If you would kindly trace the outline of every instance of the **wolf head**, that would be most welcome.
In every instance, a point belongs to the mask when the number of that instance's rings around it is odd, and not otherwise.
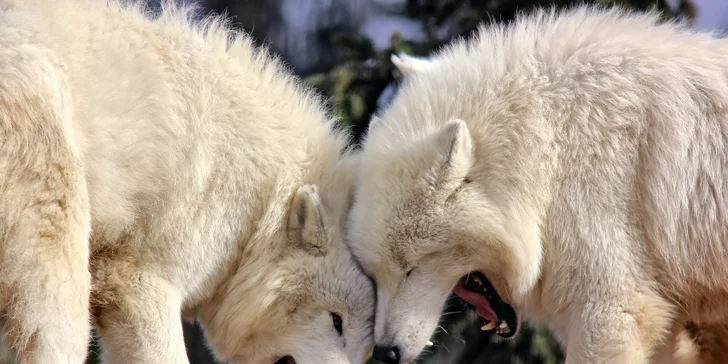
[[[377,287],[377,311],[375,329],[375,359],[389,363],[410,362],[416,358],[431,336],[439,320],[445,302],[453,290],[486,320],[485,328],[495,328],[501,336],[511,337],[518,328],[518,319],[508,302],[510,297],[509,274],[518,261],[513,250],[496,237],[503,235],[498,230],[496,211],[469,174],[474,160],[472,141],[464,121],[452,121],[431,135],[398,152],[386,153],[365,150],[362,159],[359,184],[350,217],[349,236],[351,248],[366,272],[375,280]]]
[[[297,190],[290,205],[285,236],[279,236],[287,241],[284,248],[273,260],[247,261],[244,268],[233,275],[208,306],[198,313],[214,352],[219,358],[235,363],[299,363],[364,363],[371,353],[374,306],[374,291],[370,280],[359,269],[341,240],[337,224],[322,203],[318,189],[315,185],[305,185]]]
[[[375,280],[377,291],[374,358],[387,363],[413,362],[427,344],[437,325],[446,300],[454,292],[484,319],[483,330],[492,330],[504,337],[511,337],[518,329],[518,317],[513,307],[518,306],[522,296],[535,283],[540,263],[540,248],[537,227],[526,224],[519,226],[521,220],[512,217],[522,215],[514,197],[510,206],[507,190],[493,186],[508,185],[501,176],[492,177],[494,172],[477,157],[487,150],[480,135],[475,139],[466,122],[447,116],[478,117],[478,113],[458,103],[452,96],[447,100],[440,94],[449,92],[439,86],[457,88],[443,71],[438,59],[413,62],[405,57],[396,67],[405,68],[405,83],[391,108],[373,120],[362,146],[355,196],[347,230],[347,242],[366,273]]]

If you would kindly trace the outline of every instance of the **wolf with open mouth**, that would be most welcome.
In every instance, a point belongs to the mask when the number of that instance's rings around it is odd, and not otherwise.
[[[486,321],[481,328],[483,331],[495,329],[498,335],[505,338],[509,338],[513,336],[518,328],[518,318],[511,306],[502,300],[488,279],[481,273],[476,271],[469,274],[460,280],[453,290],[455,294],[468,304],[468,306],[477,311],[478,315]]]
[[[543,11],[523,16],[506,27],[482,28],[475,39],[455,43],[428,60],[394,56],[393,61],[406,77],[390,108],[374,118],[362,146],[355,197],[348,224],[347,240],[355,256],[377,285],[374,358],[386,363],[410,363],[417,358],[436,328],[446,299],[454,292],[481,316],[484,328],[507,338],[516,334],[521,316],[546,322],[566,347],[566,363],[664,363],[674,351],[675,338],[688,320],[712,323],[726,322],[728,291],[728,135],[728,47],[724,41],[686,31],[674,24],[659,24],[659,16],[583,7],[559,13]]]

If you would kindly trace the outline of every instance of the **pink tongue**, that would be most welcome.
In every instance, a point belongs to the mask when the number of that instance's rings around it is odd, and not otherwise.
[[[462,283],[458,283],[453,290],[454,293],[462,299],[472,305],[476,308],[477,312],[483,319],[491,321],[497,320],[497,316],[491,307],[488,301],[485,297],[480,294],[470,291],[463,287]]]

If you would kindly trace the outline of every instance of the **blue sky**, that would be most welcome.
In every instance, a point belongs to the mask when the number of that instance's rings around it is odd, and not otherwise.
[[[692,0],[696,6],[698,12],[695,24],[696,28],[703,30],[719,30],[724,31],[728,30],[728,0]],[[670,3],[675,4],[679,2],[678,0],[669,0]]]

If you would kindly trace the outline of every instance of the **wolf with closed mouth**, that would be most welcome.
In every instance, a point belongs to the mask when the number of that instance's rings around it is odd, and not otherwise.
[[[362,144],[355,199],[349,218],[347,241],[359,261],[378,286],[374,357],[386,363],[406,363],[415,360],[437,325],[445,299],[453,292],[473,307],[484,320],[483,328],[506,338],[516,334],[521,316],[547,322],[565,345],[567,363],[627,363],[670,362],[676,337],[690,320],[719,324],[728,318],[728,170],[728,42],[687,30],[678,24],[660,24],[656,14],[635,14],[613,9],[579,7],[564,12],[537,11],[508,25],[482,28],[473,40],[456,42],[428,60],[392,59],[407,74],[401,89],[387,110],[375,117]]]
[[[190,11],[166,2],[158,15],[135,3],[98,0],[0,0],[0,312],[3,334],[16,349],[22,364],[83,364],[92,320],[101,337],[104,363],[187,363],[180,315],[200,321],[215,356],[230,363],[362,363],[371,355],[374,290],[340,238],[351,199],[351,181],[356,159],[347,151],[347,133],[336,130],[321,101],[264,50],[256,49],[248,37],[231,31],[220,17],[193,23]]]

